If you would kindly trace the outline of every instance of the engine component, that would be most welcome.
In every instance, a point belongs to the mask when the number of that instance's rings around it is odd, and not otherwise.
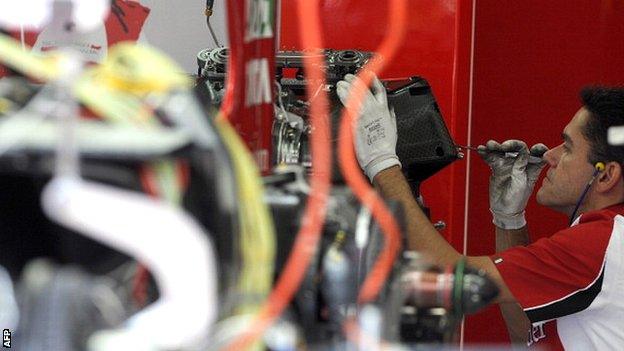
[[[397,154],[403,165],[403,170],[416,194],[420,183],[460,157],[442,117],[431,88],[425,79],[418,77],[384,81],[388,94],[389,105],[394,109],[397,119],[398,135]],[[271,131],[273,144],[272,153],[272,164],[298,164],[311,168],[308,139],[311,131],[307,122],[310,102],[317,96],[306,96],[305,88],[307,83],[303,66],[304,56],[313,54],[297,51],[283,51],[276,54],[276,103],[274,123]],[[331,140],[335,151],[340,113],[342,107],[335,93],[335,84],[348,73],[355,73],[372,58],[372,53],[353,50],[327,50],[323,53],[328,84],[325,88],[329,93],[331,101],[329,122],[332,128]],[[228,48],[204,49],[199,52],[197,59],[199,67],[199,89],[213,105],[219,105],[222,100],[226,75]],[[334,183],[344,183],[335,161],[332,179]]]
[[[358,217],[362,211],[362,207],[347,186],[334,186],[328,201],[327,216],[319,249],[316,253],[291,307],[296,311],[305,339],[312,344],[344,341],[342,322],[356,309],[358,291],[383,246],[382,234],[377,223],[369,221],[358,227]],[[295,165],[277,167],[274,174],[265,178],[266,190],[266,199],[272,210],[276,225],[277,239],[277,254],[276,271],[281,271],[285,261],[290,253],[294,240],[292,234],[300,226],[305,199],[309,195],[309,186],[305,179],[305,171],[303,167]],[[364,231],[364,239],[360,244],[356,242],[359,231]],[[395,214],[400,214],[397,206],[391,206]],[[390,292],[385,289],[381,295],[380,300]]]
[[[338,50],[326,49],[323,54],[326,65],[324,68],[327,73],[327,83],[334,84],[341,79],[346,73],[354,73],[367,62],[372,56],[373,53],[353,50]],[[228,48],[224,47],[217,48],[208,48],[201,51],[197,54],[198,72],[198,76],[206,78],[212,82],[217,81],[224,82],[226,74],[226,66],[228,59]],[[299,51],[281,51],[276,54],[275,60],[276,68],[276,77],[279,83],[283,83],[282,79],[289,79],[288,74],[285,74],[285,69],[292,68],[296,70],[294,79],[299,81],[297,85],[305,90],[305,74],[303,69],[304,65],[303,61],[305,56],[311,54]],[[293,83],[290,80],[285,83]]]
[[[441,115],[440,110],[434,97],[430,86],[425,79],[418,77],[412,77],[403,81],[390,81],[386,82],[389,106],[393,106],[397,121],[398,140],[396,149],[397,155],[402,163],[404,172],[409,182],[418,184],[459,158],[458,152]]]
[[[478,270],[466,265],[465,260],[461,260],[454,266],[442,267],[434,266],[428,263],[415,252],[406,252],[403,257],[401,272],[397,276],[386,302],[385,315],[386,321],[384,333],[388,340],[411,342],[431,342],[450,341],[455,328],[455,324],[466,314],[472,314],[488,305],[498,296],[499,290],[495,283],[489,278],[483,270]]]

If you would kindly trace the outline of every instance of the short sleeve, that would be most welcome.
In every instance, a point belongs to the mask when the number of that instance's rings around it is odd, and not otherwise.
[[[565,229],[556,233],[550,237],[541,239],[529,246],[512,248],[492,257],[494,262],[507,286],[533,323],[557,318],[584,310],[588,307],[601,290],[606,250],[613,230],[613,217],[605,217]]]

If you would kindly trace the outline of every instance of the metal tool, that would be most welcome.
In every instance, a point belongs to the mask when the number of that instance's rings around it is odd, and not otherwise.
[[[518,157],[519,153],[520,152],[507,152],[500,150],[487,150],[488,152],[493,153],[497,153],[504,154],[504,157],[509,158],[514,158]],[[531,163],[539,163],[544,162],[542,157],[541,157],[530,155],[529,158],[528,162]],[[457,148],[479,152],[479,150],[477,147],[471,146],[456,145]]]

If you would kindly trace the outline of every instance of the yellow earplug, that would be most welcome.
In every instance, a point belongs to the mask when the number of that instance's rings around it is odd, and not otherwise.
[[[605,170],[605,164],[602,162],[597,162],[595,165],[595,169],[600,172]]]

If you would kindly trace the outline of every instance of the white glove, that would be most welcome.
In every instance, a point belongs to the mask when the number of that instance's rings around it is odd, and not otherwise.
[[[493,215],[493,223],[498,227],[504,229],[518,229],[526,226],[525,213],[526,205],[541,171],[546,164],[541,158],[548,149],[544,144],[535,144],[529,150],[524,142],[517,140],[507,140],[501,144],[491,139],[485,146],[478,145],[478,152],[492,170],[492,175],[490,176],[489,193],[490,209]],[[504,153],[517,152],[519,156],[513,157]]]
[[[346,74],[343,81],[337,82],[337,93],[342,103],[346,106],[349,95],[353,89],[364,89],[365,93],[359,113],[357,126],[354,130],[355,146],[357,158],[360,166],[372,182],[376,174],[385,169],[401,164],[396,154],[397,132],[395,115],[389,110],[387,101],[385,88],[379,80],[375,77],[372,83],[372,93],[363,83],[360,79],[351,74]]]

